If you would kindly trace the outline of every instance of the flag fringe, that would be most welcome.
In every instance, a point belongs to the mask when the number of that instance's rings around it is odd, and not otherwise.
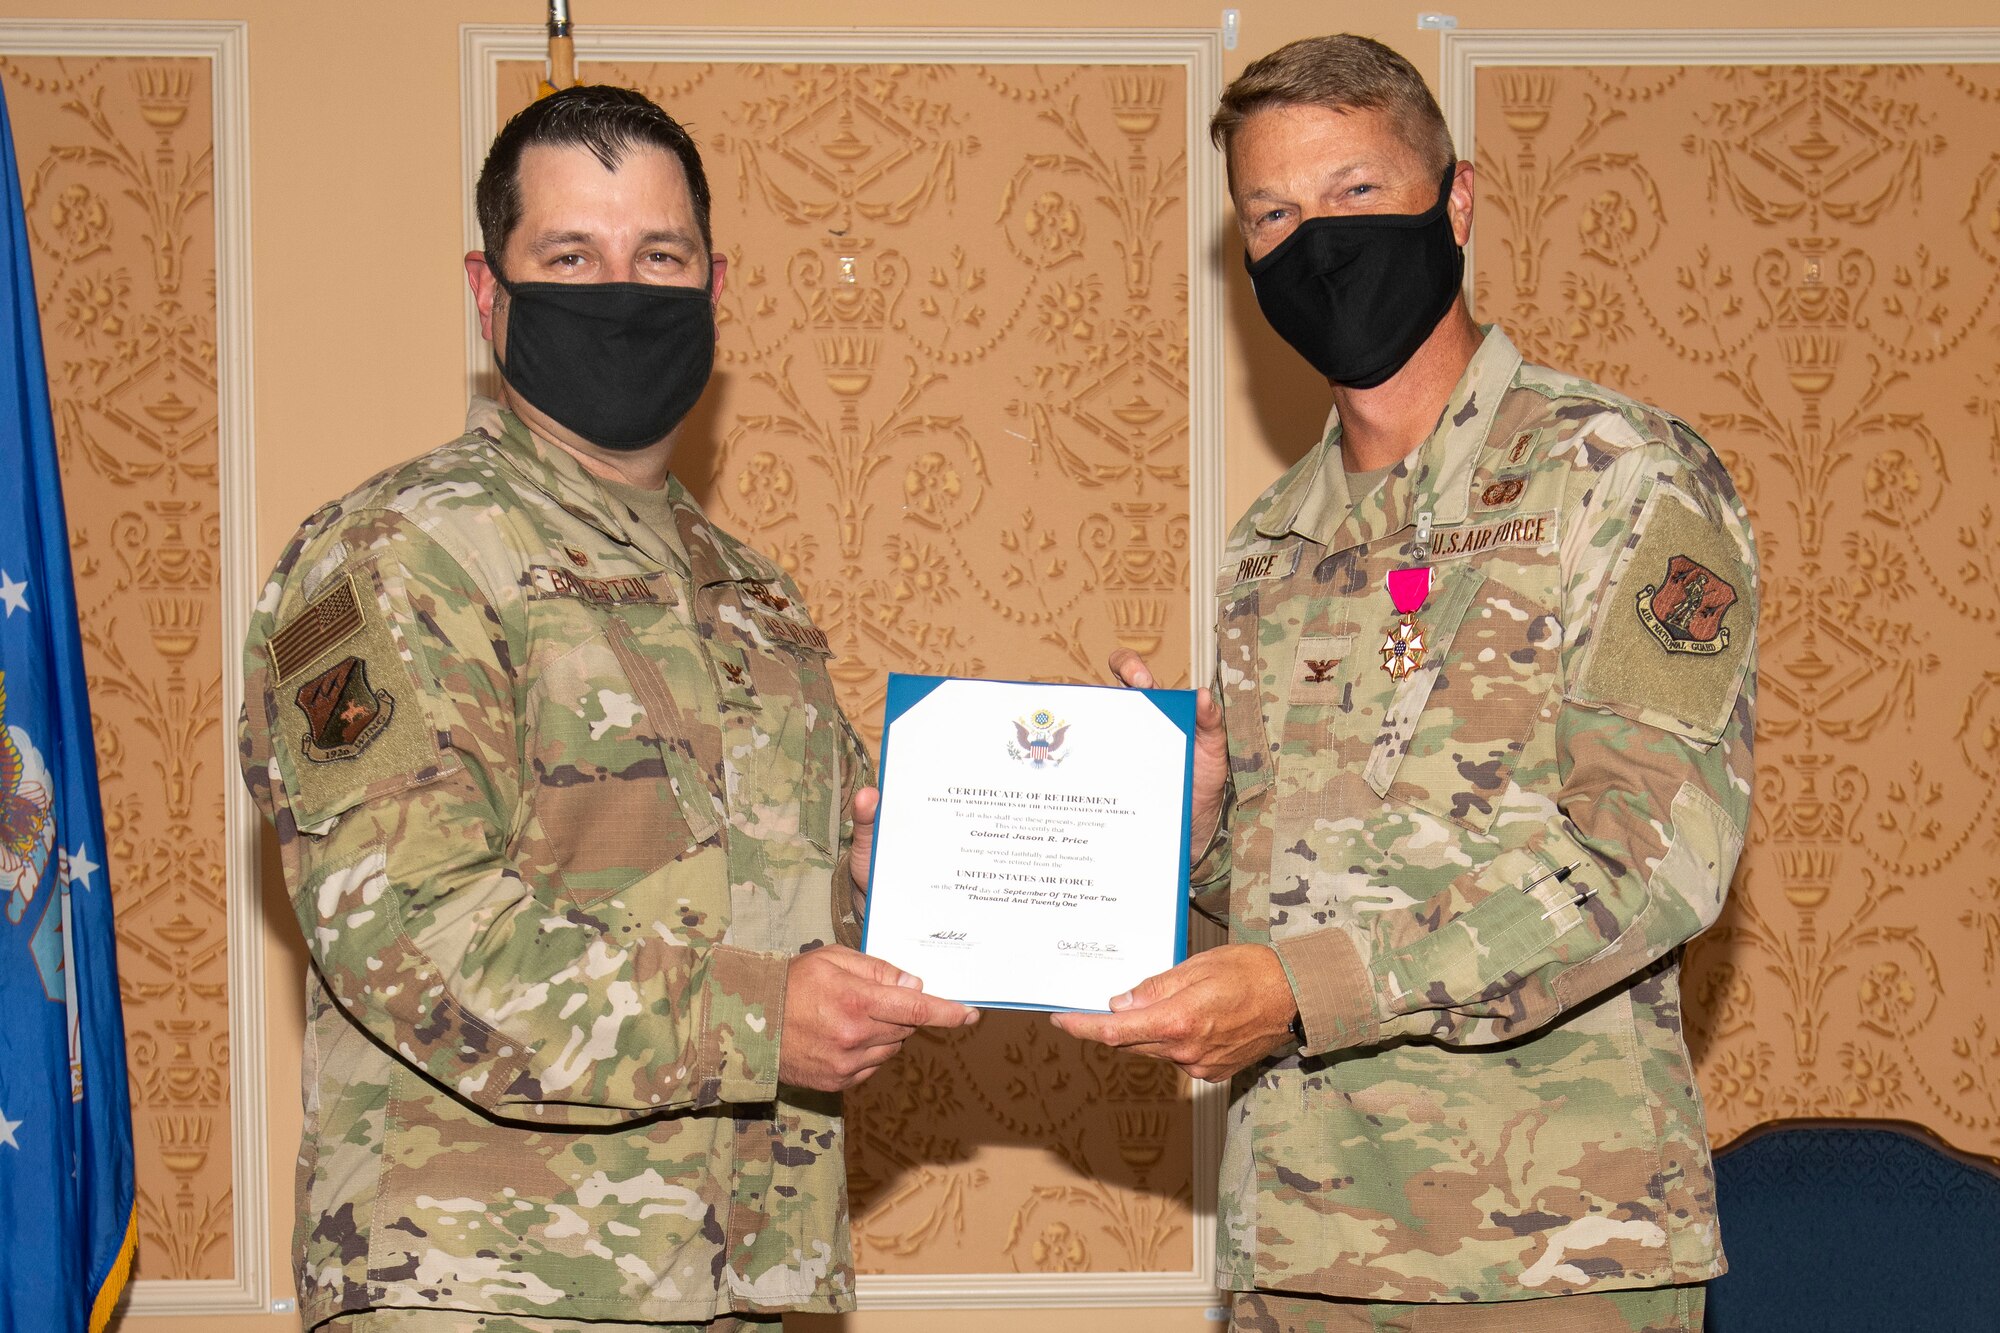
[[[131,1272],[136,1246],[136,1199],[118,1253],[109,1272],[95,1297],[89,1323],[90,1333],[104,1333],[123,1294]]]

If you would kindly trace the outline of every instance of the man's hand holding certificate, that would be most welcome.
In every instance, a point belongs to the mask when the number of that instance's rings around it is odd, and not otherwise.
[[[882,754],[882,798],[875,829],[865,950],[924,973],[933,992],[980,1005],[1104,1011],[1108,1000],[1184,959],[1195,703],[1191,692],[891,676]]]
[[[1173,1063],[1191,1078],[1222,1083],[1292,1040],[1297,1007],[1284,966],[1273,949],[1261,944],[1229,944],[1212,948],[1111,998],[1111,1013],[1057,1013],[1053,1022],[1071,1035]],[[1199,693],[1193,771],[1191,860],[1203,854],[1217,830],[1225,796],[1227,757],[1220,703],[1211,692]],[[1127,685],[1145,690],[1154,684],[1149,668],[1136,654],[1122,648],[1109,662],[1114,674]]]

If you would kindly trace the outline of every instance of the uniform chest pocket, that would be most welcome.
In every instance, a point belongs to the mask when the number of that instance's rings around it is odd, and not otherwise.
[[[586,905],[620,892],[714,835],[719,827],[719,811],[695,756],[698,749],[714,749],[714,718],[678,706],[657,668],[636,649],[629,627],[616,622],[539,668],[527,702],[534,729],[525,757],[530,811],[563,900]],[[692,730],[707,729],[707,746]]]
[[[1221,603],[1218,625],[1218,652],[1216,687],[1223,708],[1228,747],[1230,777],[1239,809],[1248,806],[1268,790],[1275,773],[1275,751],[1268,738],[1265,717],[1269,682],[1261,639],[1260,598],[1255,584],[1233,590]]]
[[[837,844],[840,787],[839,714],[823,649],[793,642],[762,643],[748,635],[739,641],[719,637],[708,645],[719,674],[728,804],[739,821],[748,820],[762,840],[796,838],[829,855]]]
[[[1418,669],[1392,687],[1363,777],[1376,794],[1433,813],[1481,833],[1491,829],[1521,754],[1552,706],[1561,629],[1554,616],[1471,563],[1438,572],[1442,584],[1415,618],[1424,631],[1427,651]]]

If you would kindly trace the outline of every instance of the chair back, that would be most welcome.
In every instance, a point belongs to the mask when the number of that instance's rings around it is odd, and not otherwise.
[[[1922,1126],[1896,1120],[1819,1120],[1776,1121],[1751,1130],[1715,1154],[1717,1209],[1730,1271],[1710,1284],[1705,1323],[1709,1333],[2000,1333],[2000,1162],[1953,1150]]]

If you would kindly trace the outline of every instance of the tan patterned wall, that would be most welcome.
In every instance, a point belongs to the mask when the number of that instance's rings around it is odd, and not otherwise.
[[[201,59],[0,58],[22,185],[63,474],[107,829],[138,1160],[139,1276],[178,1279],[230,1277],[231,1213],[223,799],[229,738],[222,714],[214,244],[210,66]]]
[[[1693,946],[1685,984],[1691,1036],[1717,1142],[1765,1119],[1796,1115],[1896,1116],[1926,1123],[1966,1150],[2000,1153],[2000,652],[2000,522],[1995,512],[2000,427],[2000,66],[1603,68],[1483,69],[1477,80],[1477,288],[1482,317],[1500,319],[1532,358],[1585,373],[1687,417],[1724,456],[1757,517],[1764,586],[1754,829],[1722,924]]]
[[[848,714],[874,738],[887,671],[1099,682],[1110,650],[1128,644],[1185,684],[1189,627],[1188,238],[1185,77],[1179,69],[1123,66],[657,65],[587,66],[583,77],[641,88],[691,126],[712,176],[716,243],[730,258],[718,374],[677,470],[726,527],[774,555],[797,577],[839,656],[834,670]],[[865,1272],[1184,1271],[1190,1267],[1191,1108],[1175,1070],[1080,1047],[1039,1017],[993,1013],[972,1036],[920,1042],[850,1099],[858,1262]],[[529,100],[535,68],[503,66],[498,108],[503,118]]]

